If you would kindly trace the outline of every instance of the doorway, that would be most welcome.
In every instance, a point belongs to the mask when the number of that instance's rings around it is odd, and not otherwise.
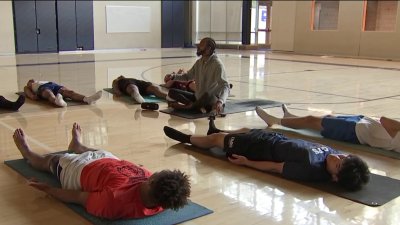
[[[264,47],[269,48],[271,44],[271,27],[272,5],[272,1],[252,1],[251,14],[251,34],[250,40],[251,40],[250,44],[255,45],[259,47]]]
[[[93,8],[93,1],[86,1],[72,0],[68,1],[54,0],[45,0],[47,1],[33,0],[27,1],[13,0],[14,25],[14,29],[16,53],[40,53],[64,51],[89,50],[94,50]]]

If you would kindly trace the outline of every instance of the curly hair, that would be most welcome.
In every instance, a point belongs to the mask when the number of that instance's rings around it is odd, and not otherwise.
[[[188,197],[190,196],[190,192],[191,184],[190,186],[189,176],[182,172],[178,170],[163,170],[152,175],[152,180],[150,184],[150,194],[153,198],[157,204],[166,209],[170,209],[177,210],[182,207],[188,203]]]
[[[364,185],[368,183],[370,178],[370,171],[369,171],[367,163],[359,157],[358,156],[350,155],[350,156],[346,158],[343,162],[342,167],[339,172],[338,175],[338,183],[346,189],[350,191],[356,191],[362,188],[363,186]]]

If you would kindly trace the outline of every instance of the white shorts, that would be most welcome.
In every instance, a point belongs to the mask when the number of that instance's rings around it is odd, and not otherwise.
[[[97,151],[90,151],[79,154],[71,153],[73,154],[67,153],[60,157],[59,161],[59,165],[62,169],[60,175],[60,182],[63,189],[74,190],[81,190],[81,186],[80,181],[81,173],[84,167],[90,163],[99,159],[106,158],[110,158],[119,159],[111,153],[103,150],[99,150]]]

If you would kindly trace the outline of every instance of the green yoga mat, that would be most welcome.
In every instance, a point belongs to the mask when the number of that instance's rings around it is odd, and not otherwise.
[[[385,156],[397,159],[400,159],[400,154],[399,152],[382,149],[359,144],[354,144],[346,142],[343,142],[326,138],[325,138],[318,133],[310,130],[300,129],[293,129],[284,127],[280,127],[278,128],[268,128],[268,130],[275,132],[292,135],[299,135],[308,137],[313,140],[326,145],[333,145],[345,146],[343,147],[361,151],[368,152]]]
[[[400,196],[400,180],[395,179],[388,177],[375,174],[371,173],[369,183],[360,190],[354,192],[348,191],[336,184],[331,182],[305,182],[293,181],[328,193],[356,202],[366,205],[375,207],[383,205],[388,202]],[[187,149],[203,154],[204,154],[223,160],[228,161],[225,153],[222,149],[216,148],[212,148],[209,150],[200,149],[192,146],[188,146]],[[285,179],[281,177],[277,175],[277,179]],[[280,182],[275,180],[274,180],[274,182]]]
[[[84,105],[88,105],[87,103],[83,102],[73,101],[67,98],[64,98],[64,99],[67,104],[67,106],[73,106]],[[38,101],[34,101],[28,98],[25,99],[28,101],[39,103],[42,103],[48,105],[50,104],[47,100],[41,99]],[[25,95],[24,92],[16,92],[17,95]]]
[[[165,102],[165,100],[157,97],[153,95],[144,95],[146,96],[141,96],[144,98],[145,102],[152,103],[156,103]],[[129,96],[124,95],[118,98],[122,99],[122,100],[127,103],[134,104],[138,104]],[[111,88],[104,88],[103,90],[109,93],[114,94],[113,89]]]
[[[242,112],[255,110],[255,107],[258,106],[262,108],[268,108],[280,106],[283,104],[275,101],[260,99],[228,99],[225,105],[224,110],[222,114],[230,114]],[[178,110],[170,108],[159,110],[161,112],[188,119],[195,119],[208,117],[212,115],[212,113],[202,113],[198,111],[188,110]]]
[[[170,210],[166,210],[156,215],[149,217],[138,219],[109,220],[99,218],[91,215],[87,213],[85,209],[81,206],[74,204],[64,204],[74,211],[92,223],[96,225],[170,225],[180,223],[200,217],[208,214],[213,213],[213,211],[200,205],[193,202],[189,202],[185,207],[177,211]],[[4,163],[25,177],[28,178],[34,177],[43,182],[45,182],[51,185],[60,187],[60,185],[53,175],[43,172],[35,170],[22,159],[13,160],[5,161]]]

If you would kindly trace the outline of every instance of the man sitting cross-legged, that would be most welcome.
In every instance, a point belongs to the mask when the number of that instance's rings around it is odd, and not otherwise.
[[[183,143],[189,143],[195,146],[206,149],[217,147],[225,151],[230,162],[238,165],[242,165],[254,168],[259,170],[281,174],[284,178],[307,181],[327,181],[331,180],[338,183],[348,190],[358,190],[369,181],[369,170],[367,165],[359,156],[343,154],[330,147],[316,143],[298,139],[291,139],[281,134],[260,129],[248,129],[244,128],[234,131],[222,131],[216,128],[211,118],[208,136],[188,135],[169,127],[165,126],[164,131],[167,136]]]
[[[58,188],[33,180],[28,181],[30,185],[64,202],[79,204],[86,208],[87,212],[96,216],[109,219],[138,218],[153,215],[169,208],[176,210],[186,205],[190,194],[190,184],[188,176],[179,170],[163,170],[153,174],[144,168],[127,161],[121,160],[109,152],[102,150],[97,150],[86,147],[81,142],[81,127],[75,122],[72,129],[72,139],[67,150],[75,153],[40,155],[32,151],[27,143],[25,134],[22,129],[16,129],[13,136],[15,143],[22,155],[34,169],[50,172],[55,175],[60,182],[62,188]]]

